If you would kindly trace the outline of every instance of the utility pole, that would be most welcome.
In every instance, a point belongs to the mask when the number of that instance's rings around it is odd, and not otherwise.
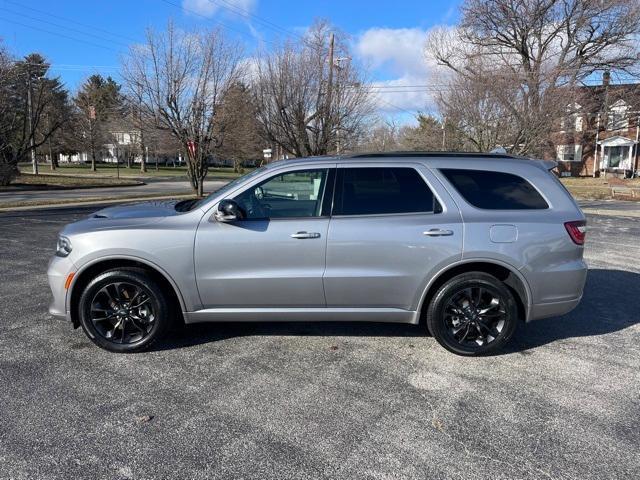
[[[631,178],[634,178],[638,169],[638,143],[640,139],[640,116],[638,116],[636,122],[636,133],[635,144],[633,147],[633,151],[634,153],[632,159],[632,171]]]
[[[600,113],[597,114],[597,119],[596,134],[594,148],[594,158],[593,171],[593,175],[594,179],[596,177],[596,173],[599,169],[598,154],[598,144],[599,138],[600,122],[601,116],[600,118]]]
[[[328,69],[327,92],[325,106],[325,113],[323,125],[322,139],[323,143],[327,146],[330,135],[331,124],[330,124],[333,83],[334,57],[334,33],[332,32],[329,39]]]
[[[446,149],[446,117],[447,116],[443,117],[442,130],[442,151],[445,151]]]
[[[52,171],[56,169],[55,161],[54,160],[52,151],[51,140],[51,134],[49,134],[49,136],[47,140],[48,145],[49,155],[50,163],[51,161],[50,167]],[[50,114],[46,113],[47,127],[47,131],[50,132],[50,120],[49,115]]]
[[[27,98],[29,122],[30,144],[31,155],[33,174],[36,175],[38,174],[38,167],[36,154],[35,147],[35,135],[33,121],[32,93],[31,71],[29,67],[27,70]]]

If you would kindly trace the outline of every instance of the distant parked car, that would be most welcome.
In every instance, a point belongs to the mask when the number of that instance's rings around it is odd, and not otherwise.
[[[554,163],[495,154],[399,153],[300,159],[272,163],[234,181],[204,199],[110,207],[63,228],[48,273],[53,296],[50,313],[66,317],[100,347],[121,353],[145,349],[165,335],[174,319],[188,323],[230,321],[372,321],[417,324],[421,321],[443,347],[462,356],[493,352],[509,341],[520,322],[568,313],[580,302],[587,271],[583,258],[586,218],[550,170]]]

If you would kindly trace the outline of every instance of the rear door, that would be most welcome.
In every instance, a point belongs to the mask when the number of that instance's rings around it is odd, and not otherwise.
[[[377,164],[354,163],[338,164],[333,210],[327,237],[327,254],[324,287],[328,307],[385,308],[416,309],[428,280],[444,266],[461,259],[463,232],[460,214],[455,204],[442,185],[424,165],[411,163]]]

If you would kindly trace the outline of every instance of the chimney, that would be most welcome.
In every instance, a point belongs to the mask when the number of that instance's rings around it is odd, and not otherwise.
[[[610,71],[607,70],[603,72],[602,79],[602,84],[604,87],[608,87],[610,83],[611,76]]]

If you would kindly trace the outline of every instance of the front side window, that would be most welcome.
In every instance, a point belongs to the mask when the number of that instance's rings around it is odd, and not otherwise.
[[[268,219],[306,217],[316,217],[321,215],[321,207],[328,173],[328,169],[314,169],[288,172],[276,175],[246,190],[234,198],[234,199],[246,213],[246,219]]]
[[[457,169],[440,169],[442,173],[466,201],[477,208],[493,210],[509,210],[548,209],[548,204],[540,194],[527,180],[514,174],[492,171]]]
[[[398,214],[405,213],[434,212],[438,207],[433,194],[421,176],[414,168],[376,167],[365,167],[363,168],[348,168],[338,169],[333,214],[338,215]]]

